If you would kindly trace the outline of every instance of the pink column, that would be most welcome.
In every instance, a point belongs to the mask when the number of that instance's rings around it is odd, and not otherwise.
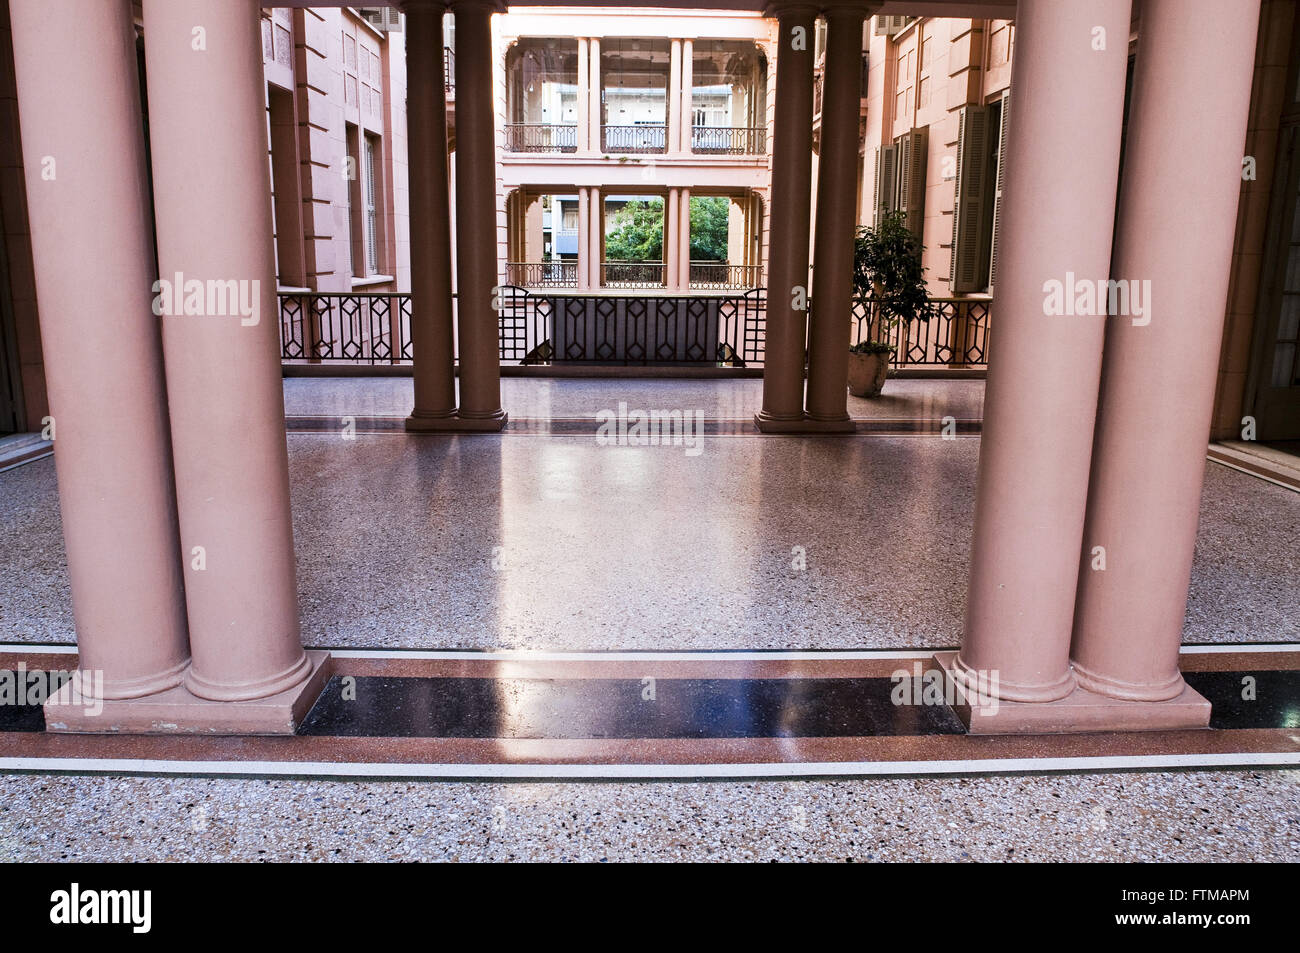
[[[666,197],[665,224],[665,256],[667,279],[667,287],[671,290],[677,290],[681,288],[679,270],[679,241],[680,231],[678,220],[680,213],[679,190],[674,188],[669,190]]]
[[[670,108],[677,108],[680,113],[679,131],[680,139],[679,147],[681,152],[688,155],[693,151],[693,40],[686,39],[682,42],[681,59],[681,79],[680,100],[670,103]]]
[[[1178,663],[1197,523],[1237,214],[1242,151],[1250,100],[1259,3],[1255,0],[1234,4],[1230,18],[1211,0],[1144,0],[1114,259],[1114,279],[1137,283],[1141,307],[1112,317],[1107,335],[1073,647],[1076,677],[1085,689],[1116,698],[1153,701],[1175,698],[1185,688]],[[1105,570],[1092,570],[1088,556],[1093,547],[1104,547]]]
[[[677,244],[678,256],[676,264],[677,270],[676,279],[678,287],[684,290],[689,289],[690,283],[689,271],[690,265],[690,211],[691,193],[689,188],[679,189],[678,201],[677,236]]]
[[[162,323],[193,664],[185,680],[192,695],[219,701],[256,699],[304,687],[313,668],[300,643],[279,349],[259,6],[250,0],[145,0],[147,74],[160,270],[165,282],[178,284]],[[173,304],[178,297],[188,302],[179,314]]]
[[[825,82],[823,103],[814,254],[816,289],[809,334],[807,417],[822,429],[852,430],[853,425],[847,411],[848,352],[852,314],[854,241],[857,213],[854,203],[860,162],[858,132],[860,89],[849,80],[860,69],[865,8],[845,5],[827,10],[826,76],[846,78],[841,82]]]
[[[591,150],[598,154],[603,153],[602,110],[601,87],[601,58],[600,53],[601,39],[593,37],[588,39],[589,65],[589,97],[587,109]]]
[[[589,119],[585,105],[590,102],[590,89],[588,42],[586,38],[577,38],[577,95],[579,104],[584,104],[584,108],[579,109],[577,119],[577,150],[580,155],[586,155],[592,150]]]
[[[59,497],[81,670],[102,673],[104,698],[119,699],[149,695],[179,684],[189,657],[159,328],[152,310],[152,255],[134,30],[129,0],[15,0],[10,5],[32,243],[50,411],[54,422]]]
[[[589,290],[592,284],[591,271],[589,230],[590,232],[590,207],[589,190],[585,187],[578,187],[578,261],[577,265],[578,273],[578,290]]]
[[[766,324],[762,409],[755,419],[759,429],[767,432],[801,428],[803,420],[803,385],[807,328],[805,305],[808,288],[809,240],[811,208],[811,178],[815,7],[809,4],[776,2],[768,9],[778,17],[776,92],[772,166],[771,232],[766,299]]]
[[[604,277],[602,264],[603,258],[603,231],[604,225],[603,212],[604,198],[599,188],[593,187],[588,190],[589,196],[588,254],[590,265],[590,285],[593,290],[599,290],[603,285]]]
[[[1105,278],[1109,270],[1130,19],[1130,0],[1100,0],[1087,4],[1063,4],[1050,0],[1020,0],[1011,88],[1023,91],[1013,102],[1001,222],[997,320],[988,372],[964,640],[956,665],[958,672],[996,672],[1001,699],[1038,703],[1064,697],[1075,687],[1069,665],[1069,643],[1083,529],[1104,324],[1104,317],[1049,314],[1047,282]],[[1100,34],[1106,48],[1093,49]]]
[[[411,337],[413,354],[414,406],[407,424],[408,429],[424,429],[455,417],[456,405],[452,322],[453,318],[449,180],[442,19],[446,5],[440,0],[407,0],[406,5],[407,101],[409,145],[412,281]]]
[[[499,432],[508,418],[501,406],[500,381],[499,323],[494,290],[498,283],[497,254],[495,117],[493,98],[493,62],[491,16],[499,5],[491,0],[458,0],[453,5],[456,27],[456,98],[457,156],[456,199],[460,385],[459,428]]]

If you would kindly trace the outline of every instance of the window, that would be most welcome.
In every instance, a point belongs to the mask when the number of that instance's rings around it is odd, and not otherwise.
[[[896,211],[905,213],[908,227],[920,240],[923,232],[926,172],[928,155],[928,126],[912,130],[897,138],[891,144],[876,148],[873,208],[873,224],[878,224],[885,214]]]
[[[376,145],[374,137],[367,135],[364,139],[363,203],[365,214],[365,233],[364,238],[366,271],[367,275],[379,274],[378,233],[378,222],[376,196]]]
[[[957,153],[957,175],[952,236],[950,286],[952,293],[980,292],[992,288],[996,274],[997,250],[997,228],[1000,215],[1004,173],[1003,160],[1010,94],[1004,94],[1000,101],[986,106],[967,106],[960,111]]]

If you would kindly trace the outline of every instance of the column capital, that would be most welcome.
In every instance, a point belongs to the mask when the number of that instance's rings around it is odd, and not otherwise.
[[[811,17],[815,19],[820,13],[821,5],[816,2],[808,2],[808,0],[770,0],[764,9],[764,16],[773,18],[792,17]]]
[[[472,9],[483,8],[489,13],[505,13],[507,8],[506,0],[449,0],[448,6],[454,14],[463,10],[467,11]]]

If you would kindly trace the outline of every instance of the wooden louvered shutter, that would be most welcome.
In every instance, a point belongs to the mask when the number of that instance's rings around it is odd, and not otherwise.
[[[967,106],[960,111],[957,151],[957,171],[952,234],[950,289],[953,294],[983,291],[984,286],[984,266],[989,257],[988,230],[985,220],[986,192],[988,185],[988,110],[982,106]]]
[[[989,269],[989,286],[990,292],[996,282],[999,234],[1006,162],[1007,133],[1009,122],[1009,105],[1010,95],[1008,91],[1003,94],[1001,101],[1000,120],[998,134],[999,139],[995,185],[995,196],[993,206],[993,219],[991,229],[991,251]]]
[[[901,138],[900,151],[898,191],[899,195],[898,209],[906,214],[906,225],[920,242],[923,238],[925,203],[925,189],[927,162],[928,127],[912,130]]]
[[[885,214],[894,209],[896,201],[896,191],[898,152],[897,146],[891,144],[879,147],[876,153],[876,170],[873,200],[873,225],[879,225]]]

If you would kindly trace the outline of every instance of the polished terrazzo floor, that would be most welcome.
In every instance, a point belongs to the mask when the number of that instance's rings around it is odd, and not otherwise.
[[[979,437],[885,436],[798,438],[747,436],[707,438],[697,457],[678,447],[603,447],[589,436],[515,435],[455,437],[295,432],[288,437],[303,635],[310,646],[582,650],[625,649],[948,647],[960,642]],[[1300,641],[1299,494],[1208,462],[1185,636],[1187,642]],[[69,642],[73,636],[53,463],[47,458],[0,474],[0,641]],[[678,388],[740,386],[751,382],[654,382],[622,399],[666,408],[683,406]],[[587,402],[617,403],[628,381],[578,382]],[[947,407],[936,385],[982,382],[890,381],[894,385],[926,385],[933,407]],[[542,381],[562,391],[574,381]]]
[[[309,645],[556,649],[628,649],[947,646],[959,641],[979,437],[710,438],[697,458],[677,448],[601,448],[587,436],[409,437],[393,434],[293,433],[289,440],[304,638]],[[1236,770],[784,781],[516,783],[47,775],[0,775],[0,860],[386,860],[1300,860],[1300,770]],[[1300,641],[1298,494],[1208,462],[1186,630],[1187,642]],[[0,474],[0,641],[68,642],[72,636],[53,462],[46,459]],[[506,381],[505,402],[515,417],[581,417],[626,400],[634,407],[700,409],[715,418],[746,418],[757,407],[757,381]],[[286,381],[289,414],[398,416],[409,409],[409,381],[399,378],[363,382]],[[982,382],[890,381],[893,401],[852,412],[883,417],[979,417]],[[807,568],[792,568],[795,546],[803,547]]]
[[[744,861],[1300,861],[1300,770],[1272,770],[781,782],[609,783],[456,783],[0,775],[0,861],[44,860],[125,861],[150,860],[315,861],[353,860]]]

